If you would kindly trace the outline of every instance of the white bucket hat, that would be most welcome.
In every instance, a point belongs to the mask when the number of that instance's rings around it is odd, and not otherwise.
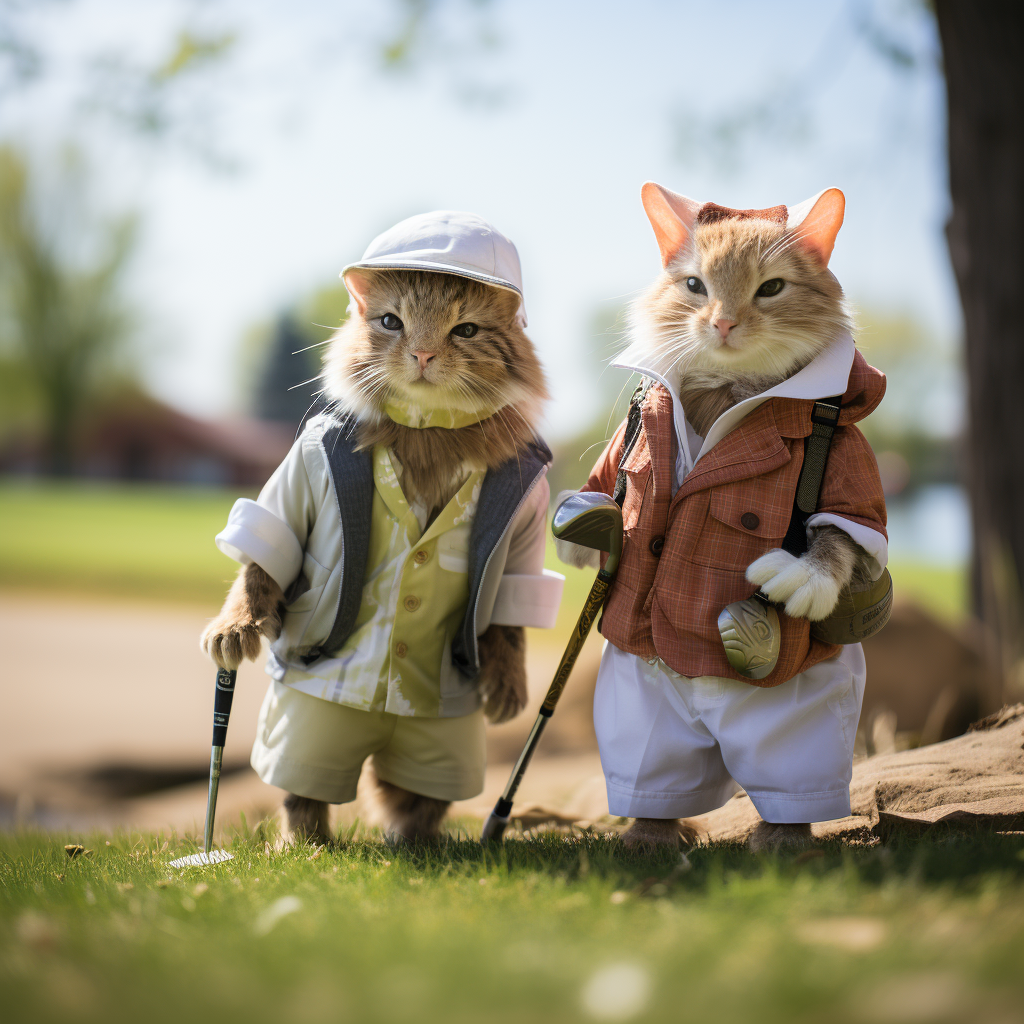
[[[527,324],[523,295],[520,261],[515,245],[480,216],[467,212],[443,210],[421,214],[405,219],[373,239],[360,261],[349,264],[341,272],[341,277],[356,269],[399,269],[446,273],[475,280],[516,293],[521,299],[517,318],[523,328]]]

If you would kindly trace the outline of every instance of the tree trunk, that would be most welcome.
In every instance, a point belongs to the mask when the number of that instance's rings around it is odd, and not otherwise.
[[[948,147],[952,213],[946,232],[964,311],[968,397],[968,481],[974,525],[972,583],[974,608],[985,628],[993,659],[1002,671],[1008,698],[1024,694],[1024,604],[1020,592],[1024,573],[1024,223],[1024,40],[1017,3],[994,0],[974,4],[956,0],[936,0],[935,7],[943,50],[948,101]]]

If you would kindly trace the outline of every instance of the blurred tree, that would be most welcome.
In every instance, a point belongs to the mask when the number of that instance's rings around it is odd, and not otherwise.
[[[870,309],[857,311],[857,342],[867,359],[887,375],[887,400],[861,425],[879,460],[888,496],[931,484],[957,484],[960,476],[959,460],[963,422],[959,413],[960,385],[959,352],[951,339],[941,338],[910,313]],[[891,470],[898,465],[900,472],[885,473],[886,463]]]
[[[0,96],[20,88],[39,77],[44,66],[40,50],[28,36],[19,16],[23,15],[27,5],[9,0],[0,0]]]
[[[313,353],[309,333],[301,329],[293,314],[287,313],[280,316],[270,338],[255,389],[253,408],[254,415],[261,419],[290,423],[296,427],[315,400],[314,392],[318,390],[319,361]]]
[[[943,49],[948,102],[948,149],[952,213],[947,229],[950,251],[964,309],[969,412],[968,475],[974,521],[973,587],[975,608],[990,633],[1008,685],[1018,700],[1024,691],[1024,404],[1020,398],[1024,377],[1024,323],[1021,316],[1021,282],[1024,278],[1024,41],[1017,3],[1001,0],[980,4],[936,0],[935,8]]]
[[[73,6],[89,8],[89,0],[0,0],[0,101],[10,114],[20,99],[30,106],[34,87],[60,78],[63,87],[44,98],[45,116],[62,138],[79,132],[87,118],[114,129],[118,139],[137,149],[155,145],[197,157],[210,169],[233,172],[242,166],[241,141],[231,136],[229,110],[239,91],[227,74],[240,71],[242,42],[234,23],[245,20],[225,5],[197,4],[189,0],[167,0],[163,13],[178,13],[180,28],[155,46],[135,46],[121,35],[117,23],[108,17],[106,35],[84,34],[81,46],[62,50],[46,21]],[[359,62],[373,74],[422,78],[437,71],[447,78],[450,92],[463,103],[493,107],[506,102],[512,93],[508,83],[495,78],[493,54],[503,40],[494,15],[496,0],[390,0],[379,5],[335,4],[330,19],[310,22],[317,27],[305,42],[309,56],[320,64],[322,85],[335,66]],[[281,95],[289,85],[274,66],[275,53],[261,53],[255,79]],[[95,155],[107,156],[108,137]]]
[[[49,191],[41,185],[48,177],[31,169],[24,155],[9,145],[0,148],[0,351],[12,370],[34,389],[41,407],[51,471],[60,475],[72,471],[74,430],[87,401],[126,374],[119,358],[133,324],[121,294],[122,279],[135,239],[134,218],[87,219],[83,165],[74,153],[65,153],[62,170]]]
[[[245,403],[258,418],[298,424],[317,401],[322,385],[319,378],[322,352],[347,314],[348,294],[340,280],[312,291],[297,301],[295,309],[281,315],[275,323],[266,322],[257,325],[245,334],[241,348],[242,385],[247,397]]]

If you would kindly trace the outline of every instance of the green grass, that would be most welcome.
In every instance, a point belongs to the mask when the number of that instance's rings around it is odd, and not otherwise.
[[[262,827],[230,843],[237,859],[215,868],[170,869],[166,861],[193,846],[170,837],[134,834],[91,838],[94,856],[67,860],[60,839],[30,834],[0,837],[0,1000],[6,1021],[209,1021],[496,1022],[606,1020],[745,1022],[1020,1021],[1024,988],[1024,835],[952,835],[867,849],[827,845],[818,856],[752,856],[740,848],[719,846],[691,851],[689,871],[678,868],[673,854],[651,859],[622,854],[610,840],[549,834],[533,840],[513,839],[492,853],[463,837],[436,851],[394,851],[366,833],[340,852],[270,852]]]
[[[219,605],[238,565],[218,551],[212,538],[222,529],[238,492],[216,488],[148,485],[0,482],[0,586],[56,591]]]
[[[948,621],[958,621],[967,615],[969,607],[967,572],[965,566],[932,565],[897,561],[889,566],[893,581],[894,594],[901,598],[911,598],[939,617]]]
[[[218,606],[238,566],[217,550],[213,542],[239,492],[227,489],[153,485],[0,482],[0,586],[149,600],[166,600]],[[914,598],[941,617],[955,621],[966,613],[967,603],[965,571],[960,567],[940,567],[898,562],[891,569],[897,594]],[[557,635],[568,633],[594,576],[560,564],[549,541],[547,566],[568,576]]]

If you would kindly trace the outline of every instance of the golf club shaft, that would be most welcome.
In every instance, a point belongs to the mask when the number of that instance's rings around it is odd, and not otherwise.
[[[213,739],[211,757],[208,802],[204,836],[204,852],[209,853],[212,847],[216,806],[223,756],[237,673],[235,670],[222,669],[217,670],[215,692]]]
[[[542,713],[546,712],[548,718],[552,714],[564,688],[574,665],[593,624],[603,605],[615,576],[601,568],[598,573],[586,600],[541,708]]]
[[[218,791],[222,765],[223,751],[223,746],[213,746],[211,756],[208,802],[204,835],[204,852],[209,853],[212,847],[214,823]]]
[[[552,715],[585,640],[604,602],[615,575],[601,568],[590,591],[527,741],[514,767],[504,790],[484,825],[481,840],[486,841],[500,838],[508,823],[514,797],[549,719]]]

